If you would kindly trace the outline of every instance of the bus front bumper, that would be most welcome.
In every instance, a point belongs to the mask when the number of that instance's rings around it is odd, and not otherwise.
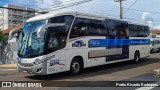
[[[20,72],[27,72],[33,74],[37,74],[42,75],[46,74],[44,71],[43,67],[43,63],[29,67],[26,67],[21,65],[17,63],[17,70]]]

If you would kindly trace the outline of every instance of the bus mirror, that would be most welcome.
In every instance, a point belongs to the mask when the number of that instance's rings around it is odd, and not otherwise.
[[[48,27],[52,27],[65,26],[65,23],[49,23],[47,24],[42,26],[38,29],[37,34],[37,38],[41,38],[42,32],[45,31]]]
[[[14,42],[16,42],[12,40],[12,36],[14,32],[15,33],[17,31],[21,31],[22,28],[17,28],[9,32],[8,43]]]

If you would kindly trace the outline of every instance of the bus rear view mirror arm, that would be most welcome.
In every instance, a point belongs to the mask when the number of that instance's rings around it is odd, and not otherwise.
[[[51,23],[44,25],[39,28],[37,32],[37,37],[40,38],[41,38],[42,32],[45,30],[47,29],[45,28],[52,27],[65,26],[65,23]]]
[[[15,33],[17,31],[21,31],[22,28],[17,28],[9,32],[8,43],[9,43],[13,42],[11,41],[12,37],[11,39],[13,33]]]

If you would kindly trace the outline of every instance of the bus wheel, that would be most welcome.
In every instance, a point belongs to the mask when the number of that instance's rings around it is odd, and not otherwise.
[[[71,74],[77,75],[75,74],[77,74],[81,71],[82,67],[80,60],[77,58],[73,58],[72,62],[71,63],[70,70]]]
[[[134,55],[134,63],[138,63],[140,59],[140,54],[137,50]]]
[[[151,48],[150,53],[153,53],[153,49],[152,50]]]

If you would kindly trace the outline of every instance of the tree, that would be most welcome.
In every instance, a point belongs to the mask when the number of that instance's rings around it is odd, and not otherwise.
[[[2,51],[3,45],[4,47],[7,43],[7,41],[8,35],[3,34],[1,29],[0,32],[0,60],[2,64],[6,63],[3,61],[3,49]]]
[[[7,41],[8,35],[3,34],[1,30],[0,32],[0,44],[3,45],[7,44]]]

